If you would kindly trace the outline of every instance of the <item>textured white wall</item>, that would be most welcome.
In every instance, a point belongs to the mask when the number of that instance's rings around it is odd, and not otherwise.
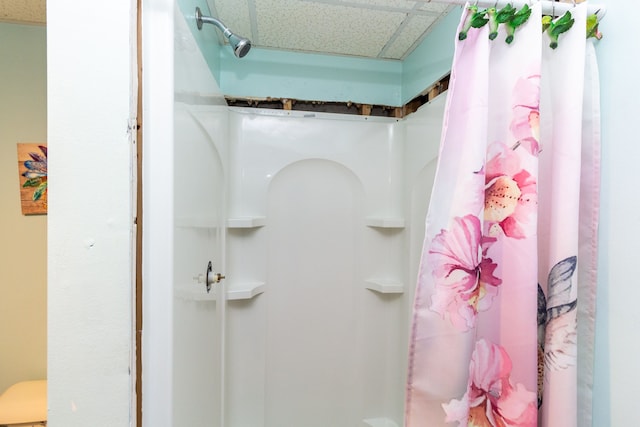
[[[136,110],[130,106],[135,85],[135,1],[104,2],[91,0],[83,2],[61,1],[49,2],[47,11],[49,177],[48,256],[48,337],[49,427],[94,426],[128,426],[130,422],[132,329],[132,237],[133,233],[132,144],[129,123]]]

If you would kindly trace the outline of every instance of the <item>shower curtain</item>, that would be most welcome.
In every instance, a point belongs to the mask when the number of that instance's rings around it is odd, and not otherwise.
[[[456,47],[444,119],[438,167],[426,222],[426,230],[415,298],[409,356],[405,425],[409,427],[466,426],[512,426],[583,427],[591,425],[591,394],[594,336],[599,169],[599,86],[593,43],[586,39],[587,6],[583,3],[570,10],[574,23],[570,30],[560,35],[557,48],[552,49],[548,32],[543,33],[540,3],[532,5],[530,18],[516,30],[512,43],[505,43],[505,26],[501,24],[497,38],[490,40],[490,25],[470,29],[462,41],[456,33]],[[464,13],[458,31],[465,31]]]

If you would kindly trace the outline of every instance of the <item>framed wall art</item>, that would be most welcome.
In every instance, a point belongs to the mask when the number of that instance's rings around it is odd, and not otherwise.
[[[46,143],[18,143],[17,146],[21,206],[23,215],[35,215],[47,213],[47,148]]]

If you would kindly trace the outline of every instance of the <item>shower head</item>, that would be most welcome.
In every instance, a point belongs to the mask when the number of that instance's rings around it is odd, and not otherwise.
[[[236,57],[241,58],[245,56],[249,51],[251,47],[251,42],[247,39],[239,36],[235,34],[219,20],[213,17],[203,16],[199,7],[196,7],[195,16],[198,30],[201,30],[204,23],[212,24],[222,31],[224,37],[228,39],[229,43],[233,50]]]

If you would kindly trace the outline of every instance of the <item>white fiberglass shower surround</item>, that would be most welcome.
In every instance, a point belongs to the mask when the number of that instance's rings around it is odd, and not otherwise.
[[[143,271],[145,291],[143,313],[154,326],[143,335],[143,420],[144,426],[305,427],[401,426],[403,418],[410,316],[424,230],[424,221],[436,164],[444,100],[442,96],[405,119],[382,118],[321,113],[234,108],[227,106],[179,11],[171,24],[176,32],[173,55],[154,55],[146,67],[165,70],[146,82],[149,92],[144,126],[151,126],[146,138],[143,169],[144,201]],[[147,29],[158,42],[149,49],[161,52],[166,27]],[[172,108],[163,108],[158,99],[172,99]],[[207,293],[207,275],[214,279]],[[216,284],[216,273],[227,277]]]

